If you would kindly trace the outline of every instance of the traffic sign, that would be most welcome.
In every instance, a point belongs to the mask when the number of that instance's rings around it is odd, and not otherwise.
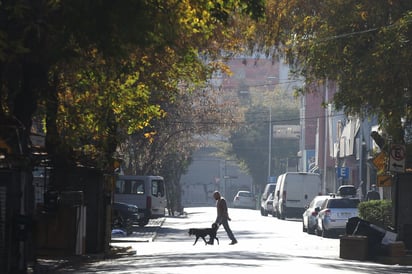
[[[377,186],[380,187],[388,187],[392,186],[392,177],[389,175],[378,175],[377,178]]]
[[[349,178],[349,168],[347,167],[338,167],[337,170],[337,176],[338,178],[347,179]]]
[[[382,151],[378,155],[374,157],[372,161],[374,165],[378,171],[378,174],[385,172],[386,168],[387,160],[386,153]]]
[[[405,145],[397,144],[392,144],[390,148],[389,165],[389,171],[401,173],[405,172],[405,167],[406,149]]]

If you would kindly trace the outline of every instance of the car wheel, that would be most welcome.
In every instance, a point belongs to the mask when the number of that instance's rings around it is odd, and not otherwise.
[[[131,235],[133,232],[133,224],[132,220],[128,219],[126,221],[126,226],[125,228],[127,236]]]
[[[315,228],[311,227],[313,228],[309,227],[307,229],[307,233],[312,235],[315,234]]]
[[[145,218],[143,219],[141,219],[138,224],[140,226],[138,227],[143,227],[147,225],[149,223],[149,219]]]
[[[330,231],[326,230],[323,226],[322,231],[322,236],[323,238],[327,238],[330,237]]]
[[[281,214],[281,219],[284,220],[286,219],[287,214],[284,209]]]
[[[315,231],[317,236],[321,236],[322,234],[322,230],[319,228],[318,223],[315,228]]]

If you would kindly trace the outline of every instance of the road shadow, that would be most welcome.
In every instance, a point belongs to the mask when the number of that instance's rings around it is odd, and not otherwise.
[[[69,267],[65,265],[58,269],[54,269],[52,273],[139,273],[139,270],[146,270],[151,269],[156,274],[161,268],[163,273],[168,273],[167,268],[173,268],[174,273],[181,267],[182,273],[186,273],[188,268],[193,268],[194,272],[200,261],[204,267],[205,265],[214,269],[221,267],[227,268],[229,266],[234,273],[239,271],[243,273],[247,268],[254,272],[263,266],[262,262],[276,260],[278,263],[291,261],[290,269],[292,270],[296,267],[296,262],[307,260],[319,262],[317,266],[326,271],[331,271],[342,270],[342,273],[349,271],[361,273],[371,273],[371,268],[375,274],[400,273],[410,273],[411,268],[399,266],[395,268],[393,266],[379,265],[374,264],[373,266],[365,262],[341,261],[337,264],[335,259],[311,256],[294,256],[271,252],[241,251],[227,251],[223,252],[209,251],[200,248],[198,252],[191,252],[182,254],[178,252],[173,252],[165,253],[160,256],[156,254],[136,255],[126,255],[115,260],[109,259],[102,261],[93,261],[85,262],[81,265]]]

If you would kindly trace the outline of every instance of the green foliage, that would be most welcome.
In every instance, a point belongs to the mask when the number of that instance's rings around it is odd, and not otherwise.
[[[221,53],[230,52],[237,46],[230,41],[233,34],[231,19],[240,10],[257,18],[262,11],[259,6],[247,1],[206,1],[176,0],[158,1],[154,0],[114,2],[108,1],[73,0],[68,2],[56,1],[31,2],[24,1],[0,2],[0,16],[4,19],[0,24],[0,79],[2,84],[0,89],[1,107],[0,114],[7,113],[14,115],[29,128],[35,111],[38,119],[46,121],[47,149],[50,155],[72,158],[71,152],[78,154],[74,160],[88,159],[89,163],[110,167],[110,158],[118,144],[125,141],[134,134],[143,136],[150,144],[157,140],[152,136],[161,134],[158,121],[167,116],[165,108],[168,102],[173,102],[180,89],[189,92],[205,81],[215,69],[221,68],[212,60],[220,60]]]
[[[256,184],[261,184],[262,186],[267,183],[269,150],[269,107],[271,108],[271,126],[278,125],[299,124],[299,111],[297,103],[293,97],[287,95],[286,91],[277,90],[265,93],[258,93],[257,98],[252,98],[253,104],[245,108],[244,121],[241,125],[231,132],[229,140],[231,144],[231,148],[228,152],[228,154],[244,163]],[[280,139],[272,140],[271,165],[271,176],[276,176],[286,171],[285,168],[284,160],[295,157],[299,148],[297,140]],[[268,101],[270,105],[267,105]]]
[[[305,78],[307,85],[328,79],[337,82],[339,89],[333,100],[337,109],[343,109],[347,114],[376,115],[379,119],[380,125],[390,134],[394,142],[403,142],[401,118],[408,122],[412,119],[410,97],[412,70],[412,52],[409,47],[412,40],[411,24],[412,16],[412,2],[399,0],[391,1],[356,1],[352,0],[346,1],[338,0],[304,1],[269,0],[267,3],[265,20],[258,23],[252,39],[258,43],[253,47],[260,49],[270,55],[282,54],[286,56],[296,71]]]
[[[393,226],[392,217],[392,211],[393,213],[392,205],[392,201],[388,200],[373,200],[367,201],[362,202],[358,205],[359,215],[360,218],[378,226],[385,228],[389,226]]]

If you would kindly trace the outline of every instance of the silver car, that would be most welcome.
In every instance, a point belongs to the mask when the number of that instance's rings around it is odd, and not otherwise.
[[[249,191],[238,191],[233,200],[233,207],[238,208],[243,208],[256,209],[256,199],[254,195]]]
[[[337,232],[345,232],[347,222],[349,218],[358,216],[358,209],[359,199],[336,196],[333,195],[325,200],[320,208],[318,208],[319,212],[317,216],[316,234],[323,237],[328,237]]]
[[[276,216],[274,210],[273,204],[274,200],[274,192],[272,192],[268,197],[264,204],[264,216],[267,216],[269,214],[273,216],[274,217]]]
[[[311,201],[309,205],[305,207],[306,209],[302,215],[302,224],[303,232],[307,232],[309,234],[315,234],[316,227],[317,223],[317,217],[319,210],[319,209],[325,200],[331,196],[328,195],[321,195],[317,196]]]

